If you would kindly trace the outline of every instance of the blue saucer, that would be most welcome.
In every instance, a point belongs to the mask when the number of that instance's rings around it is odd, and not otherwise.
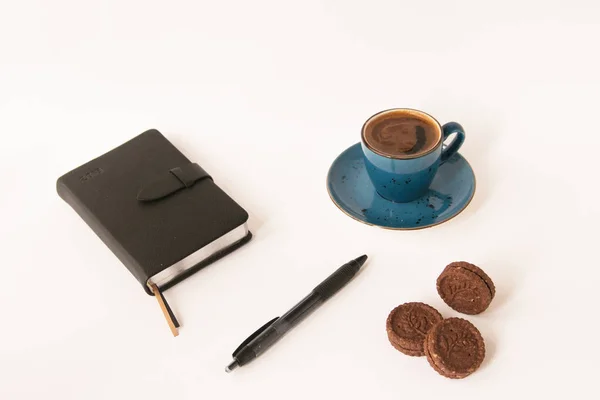
[[[467,161],[458,153],[453,156],[445,163],[439,169],[427,194],[420,198],[408,203],[396,203],[383,198],[375,190],[366,172],[361,145],[357,143],[346,150],[335,160],[330,168],[327,179],[327,186],[329,194],[334,203],[345,213],[360,222],[385,228],[402,230],[419,229],[436,225],[449,220],[465,209],[470,202],[475,192],[475,178],[473,170]]]

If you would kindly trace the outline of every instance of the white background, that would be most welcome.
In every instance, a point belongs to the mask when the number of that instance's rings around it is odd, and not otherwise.
[[[598,148],[600,6],[597,1],[314,1],[55,1],[3,0],[0,4],[0,183],[1,187],[0,399],[416,399],[465,398],[506,399],[508,395],[595,397],[598,373],[598,227],[599,219]],[[165,293],[183,325],[178,338],[172,338],[156,303],[55,191],[56,178],[150,128],[157,128],[189,157],[207,169],[219,185],[249,211],[253,242]],[[373,113],[389,107],[414,107],[431,113],[443,123],[454,119],[464,125],[468,137],[461,151],[475,169],[478,186],[473,202],[461,215],[445,224],[421,231],[396,232],[363,225],[342,214],[329,199],[324,183],[329,165],[341,151],[359,140],[360,124]],[[487,312],[470,318],[485,337],[487,356],[480,370],[460,382],[440,377],[423,358],[406,357],[393,349],[386,339],[385,322],[389,310],[406,301],[426,301],[447,317],[459,316],[436,295],[435,281],[445,264],[464,259],[483,267],[496,283],[497,295]],[[236,345],[263,323],[287,310],[341,264],[366,252],[371,259],[357,278],[261,358],[229,375],[222,371]]]

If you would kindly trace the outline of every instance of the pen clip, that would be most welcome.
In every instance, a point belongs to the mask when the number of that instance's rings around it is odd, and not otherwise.
[[[236,358],[237,353],[246,345],[249,343],[264,331],[278,319],[279,319],[279,317],[275,317],[257,330],[252,334],[235,349],[232,355],[233,358]]]

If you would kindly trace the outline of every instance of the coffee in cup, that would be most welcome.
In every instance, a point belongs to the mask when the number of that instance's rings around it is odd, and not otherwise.
[[[369,118],[363,126],[361,134],[361,143],[368,175],[379,195],[394,202],[410,202],[426,194],[440,165],[447,161],[458,151],[465,139],[465,134],[461,125],[455,122],[448,123],[443,126],[433,117],[421,111],[410,109],[389,109],[376,114]],[[455,137],[447,147],[442,148],[444,140],[454,133]]]
[[[441,135],[439,126],[431,121],[421,117],[420,114],[405,110],[396,110],[380,113],[368,121],[364,128],[364,140],[369,147],[378,153],[385,156],[398,158],[409,157],[414,157],[427,152],[436,146],[439,140]]]

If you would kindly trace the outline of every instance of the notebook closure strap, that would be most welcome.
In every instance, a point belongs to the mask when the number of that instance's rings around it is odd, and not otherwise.
[[[158,200],[166,197],[182,189],[189,188],[200,180],[207,178],[212,179],[205,170],[195,163],[191,163],[184,166],[174,168],[157,177],[155,180],[142,187],[137,196],[137,200],[145,202]]]

